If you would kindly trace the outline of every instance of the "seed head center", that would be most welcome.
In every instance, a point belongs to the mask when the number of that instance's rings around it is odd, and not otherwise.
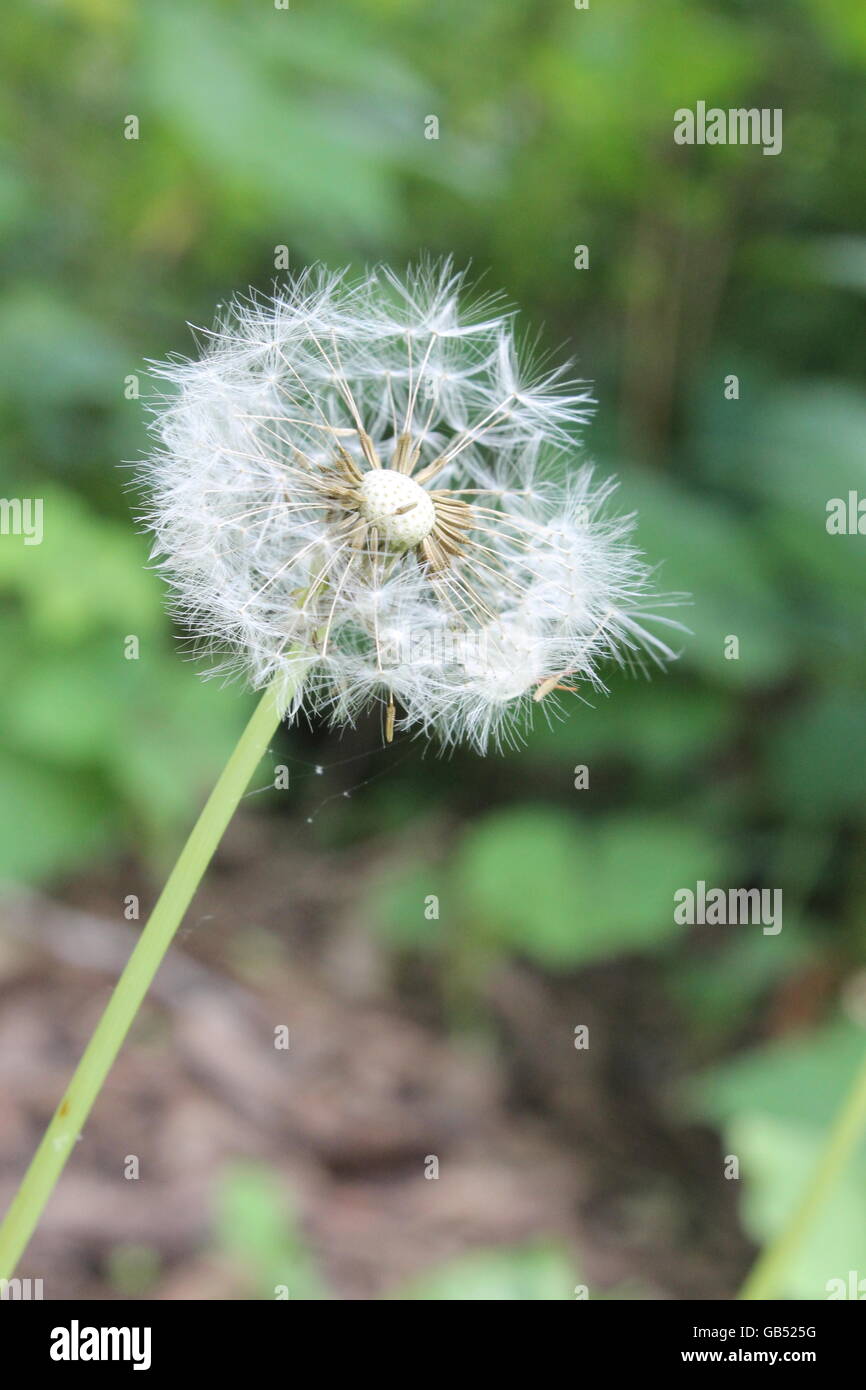
[[[372,469],[365,473],[359,487],[360,496],[359,511],[368,524],[377,528],[384,541],[395,549],[404,550],[417,546],[431,533],[436,521],[434,502],[424,488],[407,475],[390,469]]]

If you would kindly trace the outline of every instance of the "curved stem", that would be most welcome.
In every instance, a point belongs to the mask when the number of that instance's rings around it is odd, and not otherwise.
[[[206,869],[237,806],[284,713],[289,697],[284,682],[274,682],[264,693],[194,827],[120,977],[103,1014],[0,1227],[0,1279],[10,1278],[41,1216],[72,1149]]]
[[[791,1256],[804,1238],[815,1217],[851,1158],[866,1123],[866,1059],[864,1061],[835,1120],[820,1158],[789,1220],[778,1236],[762,1252],[737,1296],[742,1300],[765,1300],[772,1297],[782,1273]]]

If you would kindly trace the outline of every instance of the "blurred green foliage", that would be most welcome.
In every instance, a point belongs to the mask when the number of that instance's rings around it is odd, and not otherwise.
[[[699,827],[645,813],[581,817],[576,825],[553,808],[523,804],[476,819],[465,831],[448,862],[432,870],[428,860],[401,865],[399,874],[390,875],[373,899],[373,918],[396,942],[412,942],[426,949],[451,940],[456,931],[464,942],[473,937],[490,955],[512,949],[556,970],[627,950],[654,946],[681,932],[670,911],[674,891],[700,867],[702,875],[718,879],[725,861],[720,845]],[[429,921],[422,910],[431,882],[436,882],[439,915]]]
[[[238,1163],[223,1168],[215,1185],[213,1232],[214,1250],[228,1263],[240,1288],[246,1289],[250,1298],[301,1301],[319,1300],[328,1297],[308,1245],[272,1172],[262,1164]],[[528,1245],[478,1251],[446,1262],[386,1296],[399,1301],[536,1300],[573,1300],[579,1286],[579,1275],[566,1251],[553,1243],[536,1243]],[[112,1263],[120,1288],[131,1282],[128,1267],[133,1257],[120,1250]]]
[[[157,863],[189,818],[248,708],[244,695],[203,685],[179,656],[116,463],[146,448],[142,402],[128,395],[131,374],[147,395],[146,358],[189,347],[186,321],[209,322],[216,302],[250,283],[267,288],[283,245],[292,263],[410,259],[424,249],[472,261],[595,380],[601,409],[586,444],[603,469],[617,473],[664,586],[694,594],[681,664],[651,685],[615,679],[612,698],[532,735],[527,751],[499,760],[416,761],[375,785],[360,810],[338,808],[350,838],[424,814],[453,833],[369,886],[368,916],[398,952],[447,948],[458,927],[486,956],[515,951],[554,971],[627,950],[655,951],[696,1047],[728,1048],[747,1029],[765,1031],[760,1004],[813,962],[838,980],[864,962],[866,897],[863,537],[826,534],[826,501],[866,487],[864,368],[866,12],[859,0],[612,0],[590,6],[365,0],[324,9],[296,0],[288,10],[217,0],[58,0],[21,10],[7,29],[0,113],[0,415],[4,444],[2,495],[44,497],[47,535],[41,548],[0,536],[0,645],[4,654],[0,874],[45,881],[132,847]],[[706,944],[672,925],[671,890],[701,879],[784,887],[786,930],[769,940],[734,929]],[[804,1082],[792,1086],[790,1114],[767,1113],[732,1076],[730,1118],[754,1181],[754,1231],[765,1235],[783,1198],[760,1200],[768,1152],[813,1139],[801,1113]],[[672,112],[702,99],[711,105],[782,107],[784,152],[768,159],[756,147],[675,147]],[[424,897],[440,894],[443,924],[424,919]],[[590,766],[590,789],[572,789],[573,767]],[[128,633],[141,640],[140,659],[123,658]],[[590,269],[574,269],[574,247],[587,245]],[[129,114],[141,122],[137,141],[123,138]],[[429,114],[440,120],[439,140],[424,139]],[[739,377],[739,400],[724,398],[728,375]],[[725,659],[727,636],[739,637],[739,659]],[[829,1048],[829,1071],[849,1065]]]
[[[12,537],[0,549],[0,587],[12,602],[0,615],[0,633],[12,678],[0,690],[4,735],[1,756],[4,793],[0,808],[0,878],[27,882],[87,862],[88,856],[134,841],[155,859],[167,852],[180,822],[189,813],[191,795],[213,775],[222,747],[230,746],[243,714],[216,689],[190,680],[167,633],[157,589],[145,569],[147,550],[128,523],[98,515],[72,490],[50,483],[42,488],[44,537],[41,544],[27,547]],[[130,636],[138,641],[138,657],[125,657]]]
[[[741,1215],[751,1235],[761,1244],[774,1235],[793,1208],[819,1156],[829,1126],[843,1100],[846,1086],[863,1060],[863,1030],[848,1023],[832,1022],[801,1042],[772,1046],[741,1055],[705,1076],[694,1089],[696,1102],[704,1113],[721,1125],[729,1154],[736,1156],[748,1181]],[[858,1270],[855,1282],[863,1277],[863,1252],[866,1248],[866,1140],[850,1168],[835,1185],[818,1221],[814,1222],[783,1271],[778,1297],[814,1300],[826,1298],[838,1280],[848,1284],[850,1270]]]
[[[214,1202],[214,1242],[219,1253],[230,1263],[239,1285],[247,1287],[251,1298],[271,1299],[316,1300],[325,1297],[324,1286],[316,1270],[293,1213],[275,1176],[263,1164],[237,1163],[228,1166],[221,1172],[215,1185]]]

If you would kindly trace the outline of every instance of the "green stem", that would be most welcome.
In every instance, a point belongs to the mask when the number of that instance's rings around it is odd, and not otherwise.
[[[52,1193],[61,1172],[210,861],[237,806],[282,717],[289,697],[283,683],[274,682],[265,692],[237,744],[186,843],[119,980],[0,1228],[0,1280],[11,1277]]]
[[[761,1254],[739,1293],[740,1300],[765,1300],[772,1297],[780,1276],[851,1158],[866,1123],[866,1060],[864,1060],[833,1125],[820,1158],[788,1222],[777,1237]]]

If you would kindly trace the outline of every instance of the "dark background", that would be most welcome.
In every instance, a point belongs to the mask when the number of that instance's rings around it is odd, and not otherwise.
[[[591,0],[591,6],[362,0],[356,3],[49,0],[20,8],[6,26],[0,164],[2,495],[44,498],[44,543],[0,536],[0,648],[3,652],[0,871],[12,883],[0,946],[0,1186],[10,1195],[130,947],[135,894],[143,917],[252,704],[246,692],[203,684],[179,652],[119,464],[145,449],[146,360],[190,347],[187,322],[208,324],[220,299],[319,258],[337,266],[450,252],[522,306],[524,321],[594,381],[600,407],[579,452],[615,474],[664,587],[693,593],[681,662],[651,683],[612,676],[612,692],[507,757],[452,756],[406,742],[382,750],[375,721],[342,738],[318,729],[283,733],[272,754],[292,775],[284,792],[264,765],[69,1166],[22,1272],[45,1278],[45,1297],[291,1297],[570,1298],[577,1283],[612,1298],[730,1297],[759,1242],[778,1228],[865,1042],[864,536],[827,534],[827,501],[866,487],[863,348],[866,13],[858,0]],[[866,1159],[860,1159],[785,1275],[787,1296],[813,1298],[866,1262]],[[675,926],[672,893],[698,882],[784,890],[784,928]],[[784,148],[676,146],[673,111],[696,104],[782,108]],[[278,1026],[290,1028],[290,1050],[273,1048]]]

